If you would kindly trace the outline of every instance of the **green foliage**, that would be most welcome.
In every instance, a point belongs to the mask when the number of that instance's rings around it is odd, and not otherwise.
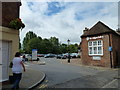
[[[17,18],[18,19],[13,20],[9,23],[9,27],[15,29],[20,30],[18,29],[23,29],[25,27],[24,23],[22,23],[21,19]]]
[[[75,45],[71,44],[70,46],[69,44],[69,49],[70,53],[77,53],[78,51],[78,47]]]
[[[23,41],[23,49],[25,52],[26,53],[31,53],[32,51],[32,49],[37,49],[38,51],[38,53],[47,54],[48,53],[59,54],[64,53],[68,53],[68,48],[70,52],[73,53],[78,51],[78,44],[73,44],[69,45],[69,48],[67,44],[61,44],[59,43],[59,39],[55,37],[51,37],[50,39],[45,39],[47,38],[43,39],[39,36],[37,37],[38,36],[34,33],[30,31],[30,32],[27,33],[26,36]]]
[[[26,35],[26,36],[23,41],[23,49],[26,53],[30,53],[29,47],[28,44],[31,39],[37,37],[37,35],[31,31],[29,31]]]

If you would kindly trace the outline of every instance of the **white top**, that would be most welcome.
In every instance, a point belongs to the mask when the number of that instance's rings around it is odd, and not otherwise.
[[[13,64],[12,71],[14,73],[22,73],[22,64],[20,62],[23,60],[19,57],[15,57],[13,60]]]

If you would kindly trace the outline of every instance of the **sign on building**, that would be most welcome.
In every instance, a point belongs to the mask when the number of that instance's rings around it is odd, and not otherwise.
[[[32,60],[37,60],[37,49],[32,49]]]
[[[101,57],[99,56],[93,56],[93,60],[101,60]]]
[[[112,47],[110,45],[108,48],[108,51],[112,51]]]

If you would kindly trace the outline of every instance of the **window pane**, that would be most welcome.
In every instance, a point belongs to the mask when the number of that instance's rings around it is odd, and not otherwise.
[[[97,47],[94,47],[93,51],[94,49],[94,54],[97,54]]]
[[[89,54],[92,54],[92,47],[89,47]]]
[[[96,46],[97,45],[97,41],[94,41],[93,44],[93,46]]]
[[[98,47],[98,54],[102,54],[102,47]]]
[[[92,46],[92,42],[89,42],[89,46]]]
[[[102,45],[102,41],[98,41],[98,45]]]

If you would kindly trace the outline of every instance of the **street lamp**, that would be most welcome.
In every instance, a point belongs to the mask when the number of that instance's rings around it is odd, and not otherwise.
[[[69,48],[70,40],[69,39],[67,40],[68,44],[68,63],[70,63],[70,49]]]

